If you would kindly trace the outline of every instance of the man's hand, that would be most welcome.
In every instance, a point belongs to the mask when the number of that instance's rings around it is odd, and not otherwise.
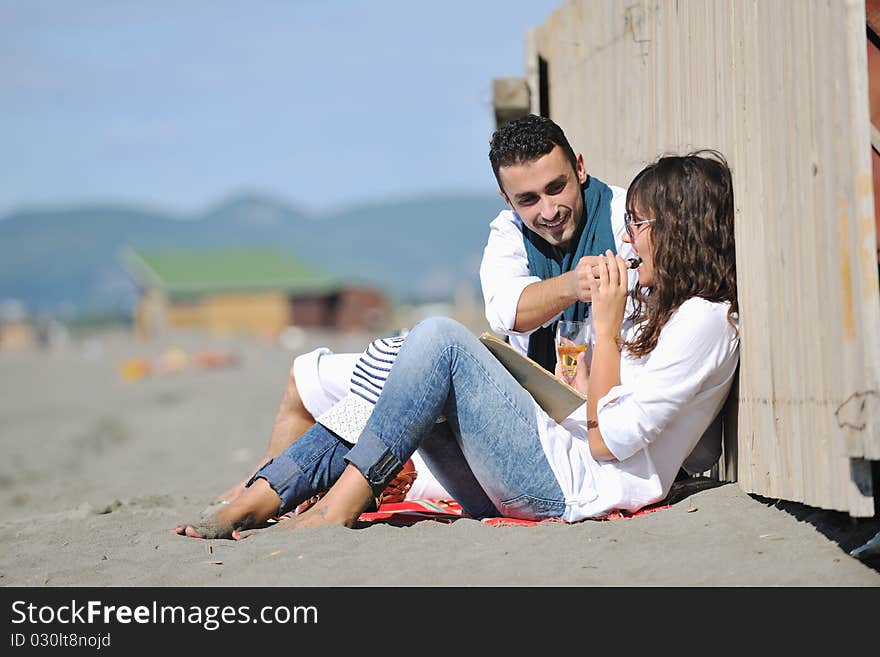
[[[598,269],[599,265],[604,263],[604,256],[584,256],[578,262],[575,268],[571,270],[570,274],[571,280],[571,293],[579,300],[583,302],[587,302],[591,301],[591,280],[598,276]]]
[[[528,285],[522,292],[518,302],[516,316],[513,329],[519,332],[526,332],[534,330],[563,311],[577,301],[589,302],[593,300],[592,286],[598,284],[600,273],[607,270],[606,256],[583,256],[574,269],[555,277]],[[622,281],[628,282],[628,274],[624,273]]]

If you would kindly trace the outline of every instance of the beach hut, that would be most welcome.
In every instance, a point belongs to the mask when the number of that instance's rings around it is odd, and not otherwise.
[[[331,329],[343,331],[374,330],[383,325],[389,313],[389,303],[382,291],[368,286],[352,286],[300,261],[289,253],[271,248],[187,249],[136,249],[128,247],[122,254],[123,263],[140,291],[134,311],[133,325],[136,335],[151,336],[173,328],[194,328],[216,333],[244,333],[275,336],[289,326]]]

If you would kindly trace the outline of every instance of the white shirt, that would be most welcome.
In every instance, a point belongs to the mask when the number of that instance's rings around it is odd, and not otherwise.
[[[616,509],[633,511],[660,500],[668,493],[682,462],[693,450],[724,404],[738,363],[738,337],[727,318],[728,304],[693,298],[685,302],[672,316],[662,330],[656,347],[646,358],[636,359],[622,353],[621,383],[598,401],[598,422],[605,444],[618,460],[598,462],[591,455],[587,440],[586,409],[583,405],[561,423],[556,423],[536,404],[539,432],[544,451],[565,495],[566,509],[563,519],[570,522],[590,517],[600,517]],[[637,328],[629,327],[624,338],[632,339]]]
[[[514,331],[518,301],[523,290],[532,283],[539,282],[540,278],[529,274],[528,260],[523,239],[523,223],[519,215],[510,210],[504,210],[491,222],[489,238],[484,250],[480,270],[481,283],[484,299],[486,319],[493,332],[509,336],[511,345],[525,355],[528,350],[529,335],[535,330],[525,332]],[[631,244],[622,242],[625,231],[624,216],[625,212],[626,190],[619,187],[609,186],[613,194],[611,204],[611,225],[617,252],[625,259],[634,256]],[[637,272],[630,270],[629,275],[630,290],[637,284]],[[549,319],[543,326],[547,326],[561,318],[561,313]],[[625,313],[629,315],[630,305]]]

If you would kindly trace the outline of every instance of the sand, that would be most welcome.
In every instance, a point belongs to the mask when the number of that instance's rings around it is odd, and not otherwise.
[[[665,510],[628,519],[520,527],[493,527],[466,518],[447,525],[427,520],[406,528],[378,524],[363,529],[321,528],[286,532],[279,526],[241,541],[187,539],[169,531],[177,522],[193,520],[214,496],[245,475],[265,446],[293,355],[324,343],[340,350],[361,348],[369,336],[308,333],[287,348],[271,341],[203,337],[187,333],[145,343],[117,331],[76,339],[50,349],[0,353],[0,441],[3,457],[0,467],[0,585],[11,587],[404,586],[662,586],[666,587],[767,586],[880,587],[880,560],[860,560],[847,553],[880,532],[880,522],[749,495],[732,483],[699,490]],[[239,356],[238,365],[208,369],[192,367],[127,381],[120,370],[129,358],[192,355],[205,349]]]

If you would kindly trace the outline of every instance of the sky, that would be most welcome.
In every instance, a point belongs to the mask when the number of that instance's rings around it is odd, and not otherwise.
[[[526,32],[546,20],[564,0],[328,0],[175,2],[0,0],[0,215],[23,208],[110,202],[147,207],[189,216],[241,193],[264,193],[308,212],[319,213],[360,203],[450,193],[494,193],[495,187],[486,152],[494,125],[491,103],[493,78],[524,76]]]

